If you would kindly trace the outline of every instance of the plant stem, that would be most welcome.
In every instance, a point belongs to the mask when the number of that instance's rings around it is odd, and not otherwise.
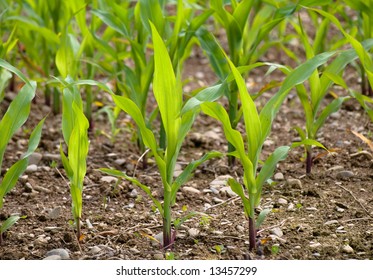
[[[171,230],[171,194],[170,192],[165,190],[164,195],[164,206],[163,229],[163,248],[168,248],[172,245]]]
[[[80,218],[76,218],[75,221],[76,222],[77,236],[78,242],[80,242],[81,231]]]
[[[310,174],[311,173],[312,165],[312,152],[310,146],[309,148],[305,148],[307,149],[306,164],[306,174]]]
[[[60,94],[57,88],[54,88],[53,93],[53,113],[56,115],[60,113]]]
[[[256,232],[254,218],[249,217],[249,250],[251,251],[255,250],[256,246]]]

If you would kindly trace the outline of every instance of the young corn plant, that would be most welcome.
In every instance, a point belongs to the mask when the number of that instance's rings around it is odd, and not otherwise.
[[[13,136],[22,126],[28,118],[30,112],[31,102],[35,95],[36,87],[36,82],[30,81],[18,70],[0,58],[0,66],[17,75],[25,82],[25,84],[15,98],[10,104],[7,110],[0,121],[0,176],[2,173],[4,154],[9,142]],[[15,187],[19,177],[21,176],[28,166],[29,157],[36,149],[40,140],[44,120],[43,118],[31,133],[27,150],[18,161],[11,166],[5,173],[0,182],[0,210],[2,209],[5,195],[11,191]],[[0,225],[0,245],[2,245],[4,232],[13,226],[21,217],[15,215],[11,216]],[[0,88],[2,88],[1,83]]]
[[[245,137],[237,130],[233,128],[229,118],[229,114],[226,111],[223,106],[215,102],[205,102],[200,105],[203,112],[221,122],[226,138],[234,147],[236,151],[229,153],[240,161],[244,170],[244,176],[243,180],[244,190],[240,183],[234,179],[229,179],[228,183],[234,192],[240,197],[244,207],[244,211],[249,220],[249,250],[254,250],[256,246],[256,227],[260,226],[255,224],[255,208],[259,205],[262,186],[272,175],[278,162],[285,159],[290,148],[286,146],[278,147],[267,159],[264,163],[259,174],[257,171],[259,158],[266,135],[270,128],[271,123],[265,121],[272,116],[265,116],[261,119],[254,102],[248,92],[244,81],[240,73],[231,61],[228,58],[228,61],[238,88],[242,104],[243,117],[246,130],[246,136],[247,142],[245,143]]]
[[[174,171],[176,162],[183,142],[195,119],[198,110],[192,110],[182,113],[183,99],[182,95],[181,80],[179,74],[175,75],[170,57],[166,47],[155,26],[150,22],[154,51],[154,69],[153,90],[165,131],[166,139],[166,149],[161,149],[152,130],[147,127],[145,117],[136,103],[130,99],[126,97],[115,95],[112,96],[116,105],[132,117],[139,129],[145,144],[151,151],[155,159],[161,177],[164,193],[163,203],[152,196],[150,189],[135,178],[130,177],[122,172],[109,169],[100,169],[104,172],[127,179],[144,190],[152,200],[161,214],[163,221],[163,247],[168,248],[173,244],[175,237],[175,233],[172,229],[172,220],[171,207],[176,199],[176,194],[182,184],[188,180],[192,172],[201,164],[207,160],[222,155],[218,152],[209,152],[200,159],[191,162],[177,178],[174,178]]]
[[[331,86],[336,84],[341,86],[348,91],[348,89],[342,77],[343,71],[347,65],[355,60],[359,56],[359,52],[354,50],[340,51],[338,57],[328,66],[324,66],[324,70],[315,69],[308,79],[309,85],[309,92],[303,84],[297,86],[297,93],[305,113],[306,125],[305,130],[299,127],[295,128],[299,134],[302,141],[299,143],[294,143],[294,145],[304,145],[306,153],[306,174],[311,173],[313,159],[312,152],[312,146],[317,146],[325,148],[323,145],[316,141],[318,132],[323,126],[328,117],[333,113],[339,110],[344,101],[348,100],[351,96],[343,96],[339,97],[335,94],[331,94],[336,98],[324,108],[321,107],[326,95],[332,91]],[[306,33],[299,17],[299,25],[293,24],[293,26],[299,35],[306,52],[306,56],[309,61],[314,57],[318,47],[315,43],[311,45],[309,37]],[[367,41],[364,46],[359,43],[360,49],[358,50],[362,53],[371,47],[371,41]],[[328,17],[328,20],[332,20],[336,23],[336,18],[333,19]],[[330,15],[329,13],[323,11],[321,12]]]
[[[70,192],[72,200],[72,213],[77,232],[76,233],[78,240],[80,240],[81,234],[81,227],[80,222],[82,215],[82,197],[85,174],[86,174],[86,160],[89,149],[88,133],[89,123],[83,111],[83,103],[79,92],[77,86],[71,85],[73,81],[69,77],[65,81],[61,80],[59,81],[64,85],[63,94],[62,130],[64,140],[67,146],[68,152],[66,156],[60,143],[60,152],[63,165],[70,182]]]

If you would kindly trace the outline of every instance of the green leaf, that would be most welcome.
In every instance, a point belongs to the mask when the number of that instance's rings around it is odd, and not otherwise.
[[[177,83],[175,75],[173,70],[172,63],[162,39],[158,33],[154,25],[150,23],[152,30],[152,34],[154,49],[154,69],[153,90],[155,98],[157,102],[165,131],[167,139],[167,147],[165,153],[165,158],[167,169],[167,173],[169,180],[172,176],[173,170],[172,160],[177,152],[177,145],[179,136],[179,132],[181,124],[181,118],[180,114],[183,101],[182,100],[181,84]]]
[[[343,103],[344,102],[349,99],[351,98],[349,97],[340,97],[334,100],[324,108],[320,115],[315,122],[313,126],[312,135],[316,135],[318,131],[324,124],[327,118],[333,113],[338,111],[341,107]]]
[[[256,227],[257,229],[260,228],[261,225],[264,221],[266,217],[271,211],[271,210],[272,209],[266,208],[262,210],[259,214],[256,221]]]
[[[70,181],[74,180],[73,179],[73,172],[72,170],[68,159],[64,153],[62,148],[62,144],[60,142],[60,150],[61,160],[65,171]]]
[[[283,101],[286,97],[289,91],[294,87],[302,83],[308,79],[319,66],[324,64],[337,52],[327,52],[317,55],[299,66],[295,69],[287,76],[278,92],[269,100],[263,108],[260,113],[260,118],[262,126],[262,141],[264,142],[271,130],[272,123]]]
[[[4,60],[0,58],[0,67],[4,68],[11,72],[15,74],[24,82],[28,85],[30,86],[28,87],[33,87],[28,78],[19,70]]]
[[[68,147],[68,157],[71,169],[73,173],[73,185],[77,187],[81,190],[83,189],[83,182],[86,172],[86,158],[88,154],[89,147],[88,136],[88,131],[89,123],[82,110],[74,101],[72,106],[75,118],[74,123],[74,127],[71,133],[70,139]]]
[[[267,158],[262,167],[256,179],[256,184],[258,189],[258,193],[261,193],[262,187],[263,185],[273,174],[279,161],[285,160],[290,149],[290,147],[286,146],[281,146],[277,148],[276,148],[274,152]],[[259,205],[260,199],[259,195],[258,197],[255,206]]]
[[[0,129],[1,133],[0,142],[0,174],[4,154],[6,147],[9,141],[16,131],[24,124],[27,119],[29,115],[30,110],[31,102],[35,95],[36,86],[36,82],[32,82],[29,84],[25,84],[15,98],[11,103],[2,119],[0,123]]]
[[[236,181],[235,179],[231,178],[229,178],[227,182],[228,184],[231,188],[233,192],[234,192],[240,197],[244,207],[244,211],[247,217],[250,217],[251,209],[250,201],[246,196],[244,192],[244,190],[241,184]]]
[[[23,155],[23,158],[27,158],[35,151],[39,144],[41,138],[42,130],[46,117],[42,119],[34,129],[30,136],[29,145],[28,143],[28,148],[27,152]]]
[[[0,208],[2,208],[3,198],[7,193],[13,189],[17,182],[19,178],[26,169],[28,165],[28,159],[26,158],[16,162],[16,163],[11,166],[4,176],[4,177],[0,185]]]
[[[129,36],[129,33],[127,29],[125,24],[117,17],[112,13],[106,11],[95,9],[94,8],[91,12],[98,17],[107,25],[111,28],[113,29],[126,38],[130,37]]]
[[[223,126],[224,133],[227,140],[230,143],[234,146],[240,159],[244,169],[244,175],[245,185],[249,188],[248,190],[251,194],[255,194],[257,192],[255,180],[255,175],[252,161],[250,159],[246,154],[245,148],[242,136],[239,131],[232,128],[229,117],[225,109],[218,103],[206,102],[201,104],[201,108],[204,113],[220,121]]]
[[[258,136],[262,135],[262,131],[261,124],[257,110],[256,106],[250,95],[247,90],[245,82],[241,76],[241,75],[231,60],[227,56],[227,60],[229,64],[233,74],[239,90],[243,110],[243,114],[248,142],[248,155],[252,163],[254,168],[256,168],[256,163],[258,158],[258,154],[260,153],[262,145],[261,139]]]
[[[221,153],[216,151],[212,151],[207,153],[201,158],[197,160],[190,162],[180,175],[176,178],[172,185],[172,192],[171,197],[172,195],[172,202],[176,198],[176,194],[179,189],[183,184],[189,180],[192,175],[193,171],[200,165],[210,159],[220,157],[224,154]]]
[[[61,42],[58,50],[57,51],[55,61],[57,68],[60,73],[62,77],[66,78],[68,75],[75,76],[76,68],[76,60],[73,49],[71,40],[66,28],[62,33],[61,38]]]
[[[21,217],[17,216],[11,216],[4,222],[3,222],[0,228],[0,234],[4,233],[7,230],[13,226]]]
[[[12,76],[11,72],[5,69],[2,72],[0,69],[0,104],[4,98],[5,92],[6,91],[4,91],[7,85],[9,80],[10,80]]]
[[[204,89],[188,100],[183,107],[182,112],[180,113],[184,114],[184,113],[197,107],[204,102],[213,102],[217,100],[224,95],[228,88],[226,83],[222,83],[224,84],[218,84]]]
[[[305,139],[299,142],[293,142],[291,146],[291,148],[295,148],[301,146],[316,146],[324,149],[327,150],[327,149],[324,145],[317,141],[313,139]]]
[[[166,163],[160,155],[159,156],[157,143],[154,135],[152,131],[148,129],[143,116],[139,108],[133,101],[128,98],[116,95],[111,95],[115,103],[120,109],[124,111],[132,117],[139,129],[143,140],[145,145],[150,148],[156,160],[162,179],[167,178],[166,171]]]

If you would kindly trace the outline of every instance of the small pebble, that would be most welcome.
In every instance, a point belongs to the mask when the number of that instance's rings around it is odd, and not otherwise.
[[[135,189],[134,189],[129,193],[129,197],[134,198],[136,198],[138,195],[138,191]]]
[[[161,253],[157,253],[153,255],[155,261],[156,260],[164,260],[164,255]]]
[[[317,243],[312,242],[310,245],[311,248],[316,248],[321,246],[321,243],[317,242]]]
[[[237,230],[237,231],[241,233],[245,232],[245,228],[243,226],[239,225],[238,224],[236,228]]]
[[[283,181],[284,179],[284,175],[280,172],[276,173],[274,176],[274,180],[277,181]]]
[[[26,168],[25,173],[32,173],[37,171],[38,169],[38,168],[36,164],[32,164],[30,165]]]
[[[101,250],[102,249],[97,246],[95,246],[91,248],[89,252],[89,254],[94,255],[100,252]]]
[[[283,198],[279,198],[278,200],[278,204],[285,205],[289,202],[287,200]]]
[[[124,165],[126,162],[126,160],[124,159],[118,159],[114,161],[114,163],[120,166]]]
[[[342,180],[346,180],[354,176],[354,173],[350,171],[346,170],[345,170],[338,172],[336,176],[336,178]]]
[[[349,253],[349,254],[354,253],[354,250],[350,245],[346,244],[348,245],[343,245],[342,248],[342,252]]]
[[[222,175],[220,176],[219,176],[212,181],[210,183],[210,188],[214,188],[219,189],[228,185],[227,184],[228,179],[232,178],[232,176],[228,175]]]
[[[315,207],[307,207],[306,210],[309,211],[316,211],[319,210]]]
[[[189,236],[193,238],[197,237],[199,235],[200,231],[198,229],[194,228],[190,228],[188,231]]]
[[[331,220],[326,222],[325,221],[324,225],[328,225],[337,224],[339,223],[338,220]]]
[[[118,178],[111,176],[104,176],[103,177],[102,176],[100,180],[101,182],[110,183],[114,183],[118,181]]]
[[[216,197],[214,197],[213,196],[212,201],[217,204],[220,203],[224,202],[225,201]]]
[[[296,179],[290,178],[286,180],[288,186],[291,187],[296,187],[300,189],[302,188],[302,184],[300,180],[298,179]]]
[[[198,195],[201,194],[201,191],[193,187],[186,187],[188,186],[182,188],[182,190],[186,193],[194,195]]]
[[[57,255],[51,255],[46,257],[42,260],[62,260],[61,256]]]
[[[134,254],[140,254],[141,253],[138,249],[134,248],[130,248],[129,250]]]
[[[283,235],[283,234],[282,230],[278,227],[271,229],[271,233],[279,237],[282,237]]]
[[[46,253],[46,257],[53,256],[51,255],[56,255],[61,256],[59,257],[63,260],[71,259],[70,258],[68,251],[64,249],[60,248],[59,249],[55,249],[51,250]]]
[[[231,198],[232,197],[234,197],[239,196],[229,187],[224,187],[220,189],[220,193],[222,193],[226,195]]]

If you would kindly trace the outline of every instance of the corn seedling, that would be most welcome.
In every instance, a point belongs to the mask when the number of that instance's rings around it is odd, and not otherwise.
[[[63,136],[68,149],[67,157],[63,151],[62,144],[60,146],[60,152],[63,165],[70,182],[70,192],[72,200],[72,212],[77,232],[78,241],[81,236],[80,220],[82,215],[82,198],[84,178],[86,173],[86,160],[89,148],[88,131],[89,123],[83,112],[83,103],[79,92],[77,86],[71,85],[72,81],[69,77],[65,81],[59,80],[65,87],[63,90],[63,101],[62,128]]]
[[[277,148],[268,158],[263,165],[258,175],[257,169],[262,148],[265,139],[269,132],[271,123],[267,123],[268,118],[273,118],[269,115],[265,115],[261,118],[258,113],[255,105],[246,88],[245,83],[240,73],[231,61],[227,58],[240,94],[243,110],[243,117],[246,130],[247,143],[245,144],[244,137],[239,131],[233,128],[229,118],[229,115],[220,103],[207,102],[200,104],[201,108],[204,113],[220,121],[223,127],[225,136],[235,149],[230,155],[235,156],[242,164],[244,171],[243,185],[246,187],[243,189],[241,184],[234,179],[229,179],[228,182],[232,189],[241,199],[244,207],[245,213],[249,220],[249,240],[250,244],[249,249],[251,250],[255,249],[256,239],[255,218],[255,208],[259,205],[261,194],[261,189],[266,180],[272,175],[277,163],[285,158],[290,148],[285,146]],[[246,189],[248,196],[245,193]]]
[[[348,100],[350,96],[337,97],[323,109],[320,108],[325,96],[330,92],[330,87],[334,84],[339,85],[348,90],[347,86],[341,76],[346,65],[354,61],[358,56],[362,56],[366,52],[363,46],[355,40],[354,42],[359,45],[359,50],[350,50],[341,52],[337,58],[328,66],[322,72],[317,69],[309,76],[308,80],[310,88],[308,95],[306,87],[302,84],[297,86],[297,93],[303,107],[305,113],[306,123],[306,129],[302,130],[299,126],[295,128],[299,134],[302,141],[299,143],[294,143],[293,146],[304,145],[306,152],[306,174],[311,173],[312,163],[312,147],[313,145],[325,148],[322,144],[316,141],[318,132],[322,127],[329,116],[333,113],[339,110],[344,101]],[[293,24],[294,28],[298,33],[305,48],[307,60],[311,60],[314,56],[319,44],[310,44],[309,37],[304,30],[301,21],[299,17],[299,25]],[[320,10],[321,14],[330,15],[326,18],[337,24],[340,23],[328,13]],[[364,47],[369,49],[371,42],[367,41]],[[328,53],[333,55],[333,52]]]
[[[154,157],[159,170],[162,181],[164,192],[164,197],[163,204],[151,195],[151,190],[146,186],[142,184],[135,178],[129,177],[125,173],[108,169],[100,169],[104,172],[124,178],[138,186],[148,194],[159,211],[163,219],[163,247],[168,248],[174,243],[175,235],[171,228],[172,223],[171,216],[171,205],[176,201],[176,194],[182,184],[188,180],[192,172],[201,164],[207,160],[222,155],[218,152],[210,152],[198,160],[191,162],[178,177],[174,180],[174,171],[176,162],[183,142],[194,121],[197,110],[191,110],[183,114],[181,113],[183,104],[182,95],[181,83],[179,74],[175,76],[170,58],[165,45],[154,25],[150,23],[154,48],[154,62],[155,68],[154,72],[153,89],[154,93],[165,130],[166,140],[166,149],[162,150],[157,143],[154,133],[147,127],[145,118],[137,104],[130,99],[122,96],[112,95],[116,105],[131,116],[139,128],[145,144],[151,151]]]
[[[0,67],[19,76],[25,83],[25,84],[10,105],[0,121],[0,131],[1,135],[0,142],[0,174],[2,174],[3,157],[8,144],[12,137],[28,118],[30,112],[31,102],[35,95],[36,87],[36,82],[28,80],[21,72],[5,61],[0,59]],[[21,159],[12,165],[6,172],[0,183],[0,211],[2,208],[5,195],[11,191],[15,186],[19,178],[26,169],[28,165],[29,157],[36,149],[40,140],[44,119],[42,119],[32,132],[30,136],[27,152],[22,155]],[[20,216],[12,216],[0,225],[0,246],[3,241],[3,233],[15,224],[19,220]],[[0,88],[4,88],[1,84]]]

